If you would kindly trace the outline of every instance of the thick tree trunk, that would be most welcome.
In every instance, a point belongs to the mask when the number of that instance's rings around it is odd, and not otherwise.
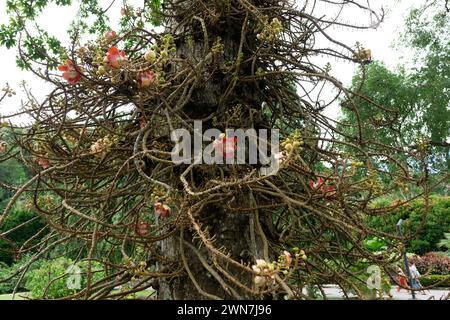
[[[158,299],[175,299],[180,300],[195,299],[214,299],[214,296],[226,299],[234,299],[249,298],[248,294],[222,276],[223,279],[232,290],[224,289],[213,275],[204,267],[199,258],[190,246],[185,244],[183,250],[192,277],[185,272],[175,279],[161,279],[158,294]],[[202,226],[208,229],[209,233],[216,236],[215,246],[219,248],[224,247],[231,257],[235,260],[248,264],[252,263],[256,248],[252,248],[250,236],[250,216],[242,214],[230,214],[211,208],[203,213],[209,218],[202,220]],[[169,256],[182,262],[180,247],[180,237],[176,235],[164,241],[161,248],[165,256]],[[219,259],[219,263],[230,273],[246,285],[251,287],[251,276],[240,271]],[[184,241],[192,245],[205,259],[210,266],[214,266],[207,251],[198,247],[190,232],[184,232]],[[196,281],[196,286],[193,282],[191,277]],[[257,245],[259,249],[262,246]]]
[[[214,207],[210,206],[204,208],[197,218],[201,223],[202,230],[208,230],[209,236],[214,236],[216,248],[224,248],[231,258],[248,265],[254,263],[256,257],[262,257],[262,245],[260,239],[254,237],[254,213],[226,212],[223,207]],[[183,248],[191,277],[185,271],[178,277],[171,279],[160,279],[158,291],[158,299],[211,299],[215,296],[228,299],[250,298],[247,292],[222,275],[220,277],[231,289],[225,289],[217,280],[219,274],[213,275],[206,269],[193,249],[186,244]],[[219,113],[224,111],[224,102],[221,98],[229,84],[223,75],[210,75],[206,65],[203,74],[206,81],[193,92],[191,100],[184,108],[185,112],[192,118],[202,119],[214,112]],[[224,23],[222,28],[208,29],[209,41],[213,42],[217,37],[221,37],[225,49],[221,58],[225,61],[236,60],[239,49],[241,27],[234,21],[232,27]],[[198,61],[203,58],[204,46],[202,37],[194,40],[193,51],[182,39],[177,45],[177,56]],[[177,234],[161,242],[161,248],[162,254],[183,264],[180,243],[180,235]],[[252,275],[219,259],[218,263],[231,274],[248,287],[252,287]],[[198,239],[193,235],[192,230],[184,230],[184,241],[196,248],[208,264],[214,267],[211,255],[204,247],[200,248]],[[243,89],[230,97],[230,101],[247,101],[257,106],[262,104],[250,90]],[[201,31],[201,23],[195,19],[190,27]],[[203,130],[207,130],[208,126],[204,124]],[[177,30],[178,34],[187,30]],[[195,285],[191,278],[195,278]],[[221,100],[222,105],[218,105]]]

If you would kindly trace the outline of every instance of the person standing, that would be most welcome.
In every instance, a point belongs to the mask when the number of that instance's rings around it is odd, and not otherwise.
[[[410,289],[408,284],[407,277],[401,268],[402,267],[397,267],[397,285],[398,283],[397,289],[397,293],[398,291],[399,293],[402,288],[407,290]]]
[[[419,291],[419,290],[423,293],[421,294],[426,294],[424,290],[423,291],[423,287],[420,282],[419,279],[421,275],[417,269],[414,262],[410,261],[409,263],[409,267],[411,276],[411,289]]]

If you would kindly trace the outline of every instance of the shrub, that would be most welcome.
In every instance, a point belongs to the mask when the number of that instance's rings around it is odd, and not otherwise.
[[[420,199],[411,202],[407,205],[396,209],[389,215],[382,217],[369,217],[367,220],[368,225],[373,228],[385,232],[392,233],[396,233],[396,224],[400,218],[404,220],[404,235],[412,235],[419,230],[419,233],[407,243],[407,251],[422,255],[431,251],[439,251],[438,243],[444,238],[444,234],[450,230],[450,197],[432,197],[430,200],[430,205],[428,214],[425,219],[423,226],[421,224],[424,216],[425,208],[424,201]],[[390,204],[385,201],[379,203],[375,206],[386,206]]]
[[[9,275],[11,271],[10,272],[10,267],[4,263],[0,261],[0,294],[4,294],[12,292],[14,288],[14,281],[10,281],[1,282],[2,279],[6,279]]]
[[[9,159],[0,163],[0,177],[2,177],[2,182],[7,183],[5,184],[16,186],[26,182],[31,176],[26,168],[21,163],[14,159]],[[3,211],[12,196],[13,196],[14,192],[13,190],[5,188],[0,188],[0,211]]]
[[[416,266],[420,273],[424,275],[428,274],[435,275],[450,275],[450,258],[444,255],[439,254],[430,252],[425,255],[421,257],[415,255],[409,259],[416,264]]]
[[[421,284],[425,287],[430,287],[434,286],[441,287],[450,287],[450,275],[425,275],[427,276],[422,276],[420,279]]]
[[[26,241],[42,229],[44,225],[40,219],[36,219],[10,233],[7,237],[8,241],[0,238],[0,261],[10,265],[14,262],[14,248],[12,242],[15,246],[19,247]],[[35,217],[35,213],[22,209],[20,206],[13,209],[8,215],[0,228],[0,233],[6,230],[10,230],[30,220]],[[35,240],[36,243],[43,235],[43,234]]]
[[[62,276],[65,274],[68,267],[73,263],[70,259],[61,258],[51,261],[47,261],[42,264],[41,267],[29,273],[29,277],[25,287],[31,292],[32,297],[36,298],[44,296],[50,298],[59,298],[74,292],[68,288],[66,282],[66,278]],[[48,287],[50,282],[52,282],[50,286]],[[58,280],[52,281],[57,278]],[[47,287],[49,288],[46,293]]]
[[[445,233],[445,238],[441,240],[438,244],[438,247],[442,249],[446,249],[445,255],[450,256],[450,233]]]
[[[0,294],[12,293],[17,283],[21,277],[22,273],[20,272],[16,275],[12,277],[11,276],[30,260],[30,255],[24,255],[18,262],[10,266],[0,261]],[[20,283],[17,287],[17,292],[22,292],[26,291],[25,284],[28,277],[28,273],[25,273]],[[36,261],[28,267],[28,271],[31,271],[39,267],[39,261]]]
[[[69,267],[73,266],[72,259],[62,258],[43,262],[39,268],[32,271],[29,274],[28,280],[25,287],[30,291],[33,298],[47,298],[54,299],[70,295],[75,293],[79,290],[69,288],[67,284]],[[97,281],[104,277],[104,273],[103,269],[99,263],[92,262],[93,282]],[[81,269],[81,285],[80,290],[86,286],[87,280],[85,275],[87,272],[88,262],[81,262],[76,265]]]

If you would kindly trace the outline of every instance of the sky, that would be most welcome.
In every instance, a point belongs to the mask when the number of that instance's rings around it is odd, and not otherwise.
[[[392,47],[392,43],[396,40],[403,25],[404,19],[410,8],[421,4],[426,0],[403,0],[399,2],[391,0],[373,0],[371,4],[373,9],[378,12],[382,6],[386,13],[385,20],[378,29],[358,31],[345,28],[337,28],[330,31],[331,35],[349,46],[353,47],[357,41],[361,42],[365,48],[371,48],[373,55],[373,59],[383,61],[388,67],[393,68],[408,57],[402,57],[406,52],[399,52]],[[4,47],[0,47],[0,88],[4,87],[7,83],[17,92],[16,96],[3,101],[0,105],[0,116],[19,110],[26,97],[21,88],[20,83],[25,81],[38,101],[42,101],[51,90],[50,86],[29,72],[22,71],[15,65],[16,49],[9,50]],[[69,43],[66,31],[77,11],[76,6],[66,7],[59,7],[51,4],[36,22],[51,34],[64,41]],[[333,60],[329,61],[319,57],[319,63],[331,62],[333,68],[331,73],[345,85],[349,85],[355,71],[356,65]],[[370,16],[361,16],[358,10],[347,12],[348,20],[363,24],[370,20]],[[116,2],[109,12],[112,24],[119,19],[122,0]],[[8,17],[5,10],[6,1],[0,1],[0,23],[7,22]],[[339,107],[335,105],[326,111],[328,116],[334,118],[338,117]],[[110,4],[112,0],[99,0],[106,6]],[[24,123],[23,118],[16,120],[16,122]],[[295,0],[300,3],[305,0]],[[138,3],[143,1],[133,0]],[[327,11],[326,6],[322,10]]]

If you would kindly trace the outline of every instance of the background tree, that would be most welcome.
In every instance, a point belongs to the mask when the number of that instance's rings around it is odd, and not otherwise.
[[[0,239],[0,262],[10,265],[16,257],[15,253],[17,249],[40,231],[43,226],[39,221],[39,217],[31,211],[26,208],[24,199],[21,199],[11,210],[11,214],[5,219],[3,224],[0,228],[0,232],[8,233],[7,239]],[[12,153],[8,157],[4,157],[0,165],[0,210],[3,211],[14,194],[20,186],[31,178],[29,171],[20,162]],[[4,125],[0,123],[5,128],[0,130],[0,139],[2,155],[14,144],[13,134],[6,126],[6,122]],[[4,94],[3,98],[13,94],[12,88],[6,87],[4,90]]]
[[[295,8],[290,1],[260,0],[174,1],[164,1],[159,10],[157,1],[146,1],[144,8],[123,7],[124,21],[121,32],[108,31],[96,40],[83,43],[79,36],[84,26],[74,27],[72,46],[48,51],[46,46],[55,41],[36,42],[27,30],[25,21],[34,19],[35,13],[45,8],[45,1],[37,8],[22,1],[10,1],[11,13],[21,28],[13,30],[19,37],[19,61],[42,78],[54,84],[54,89],[42,103],[29,101],[26,111],[35,121],[23,134],[16,133],[17,145],[2,157],[19,156],[36,175],[17,191],[0,218],[0,225],[5,221],[15,201],[25,192],[31,195],[35,209],[52,231],[38,244],[35,256],[19,272],[26,272],[28,266],[63,246],[79,252],[77,260],[87,261],[85,287],[66,298],[115,298],[152,286],[157,289],[159,299],[282,298],[307,298],[301,289],[306,285],[336,282],[346,291],[353,290],[360,296],[366,265],[376,264],[386,269],[399,257],[400,247],[395,236],[371,229],[364,224],[365,215],[387,215],[392,208],[372,208],[371,201],[397,189],[399,185],[383,185],[380,181],[387,178],[415,183],[422,188],[415,196],[427,199],[431,188],[428,181],[427,148],[383,144],[363,136],[361,119],[346,125],[356,128],[356,135],[338,129],[335,120],[324,117],[323,110],[342,96],[347,108],[358,114],[356,100],[363,96],[360,90],[349,90],[329,74],[329,65],[321,67],[311,60],[318,55],[352,61],[361,53],[327,35],[327,29],[336,25],[351,28],[375,27],[345,23],[345,12],[350,8],[381,22],[382,16],[371,10],[366,1],[309,1]],[[172,129],[183,128],[193,132],[193,120],[203,120],[203,128],[232,128],[279,129],[283,140],[283,153],[274,155],[280,160],[281,170],[273,176],[261,175],[257,165],[222,165],[174,164],[170,159]],[[364,247],[366,237],[383,236],[388,249],[380,255]],[[165,28],[160,34],[149,30],[143,17],[156,18]],[[413,157],[421,165],[422,175],[412,177],[408,160]],[[91,266],[103,265],[106,276],[95,281]],[[394,173],[374,165],[381,156],[387,164],[399,168]],[[339,92],[323,104],[322,87]],[[114,287],[136,280],[129,291],[116,293]],[[21,41],[30,43],[30,51],[20,49]],[[323,39],[328,45],[316,46],[317,39]],[[372,101],[373,108],[385,108]],[[60,73],[53,72],[58,63]],[[343,152],[343,145],[352,152]],[[51,196],[41,200],[43,194]]]
[[[391,145],[417,145],[421,143],[428,144],[431,152],[428,161],[434,175],[440,180],[450,168],[450,154],[449,150],[450,124],[450,66],[448,55],[450,48],[450,39],[447,31],[450,26],[450,19],[441,1],[430,1],[421,6],[411,10],[405,22],[405,29],[400,36],[396,44],[399,50],[404,50],[412,53],[412,61],[407,61],[402,65],[398,65],[396,71],[391,71],[381,63],[375,62],[366,69],[362,70],[355,75],[352,86],[354,90],[360,89],[365,96],[382,104],[386,109],[373,109],[370,102],[362,98],[357,101],[359,116],[365,124],[363,130],[365,137],[377,136],[378,141]],[[352,123],[355,119],[355,114],[344,107],[342,121]],[[449,192],[443,185],[443,193]]]

